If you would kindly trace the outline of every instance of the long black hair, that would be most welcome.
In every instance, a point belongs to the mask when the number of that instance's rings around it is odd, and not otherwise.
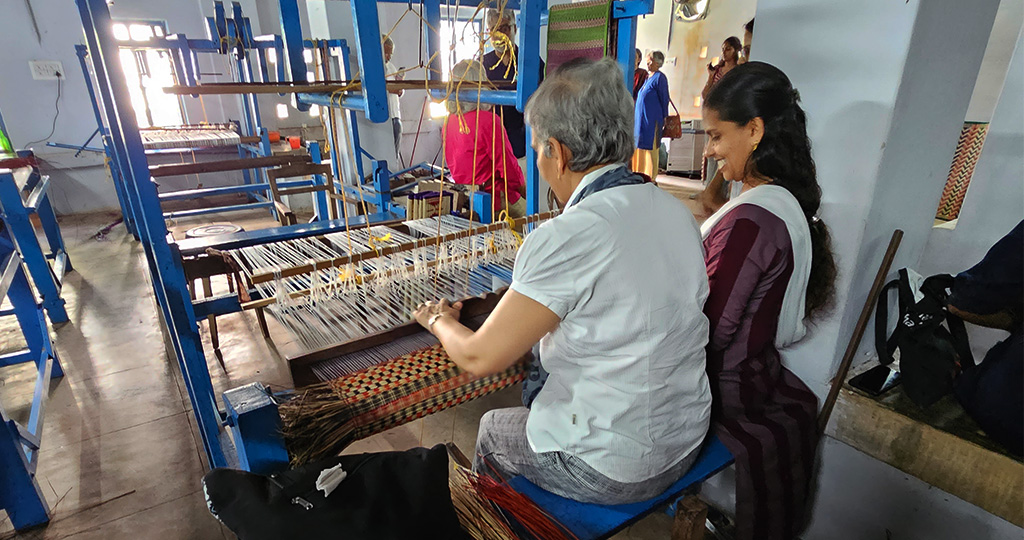
[[[817,216],[821,200],[821,190],[816,177],[816,168],[811,153],[811,144],[806,131],[806,116],[799,104],[799,95],[786,75],[776,67],[763,62],[748,62],[728,71],[710,91],[704,105],[706,109],[715,111],[721,120],[744,126],[757,117],[764,121],[764,135],[746,163],[746,172],[785,188],[795,197],[808,221],[812,246],[812,262],[806,297],[806,316],[812,316],[820,309],[830,305],[834,296],[837,271],[828,228]]]

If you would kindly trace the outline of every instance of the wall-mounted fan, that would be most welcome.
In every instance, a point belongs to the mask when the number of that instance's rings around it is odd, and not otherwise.
[[[693,22],[703,20],[707,16],[710,0],[673,0],[674,6],[674,18],[679,21],[686,22]]]

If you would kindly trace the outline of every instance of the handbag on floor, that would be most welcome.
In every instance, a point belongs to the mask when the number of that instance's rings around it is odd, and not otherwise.
[[[898,278],[886,284],[880,292],[876,308],[875,329],[875,344],[880,364],[885,365],[897,362],[905,393],[918,406],[927,407],[952,391],[954,379],[962,364],[969,367],[973,362],[963,321],[947,311],[946,307],[953,276],[946,274],[935,275],[925,279],[911,269],[903,268],[898,271]],[[898,319],[893,333],[888,335],[888,292],[896,288],[898,295]]]

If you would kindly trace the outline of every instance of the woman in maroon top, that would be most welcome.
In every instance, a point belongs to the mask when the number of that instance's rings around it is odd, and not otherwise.
[[[827,229],[817,217],[821,196],[798,95],[783,72],[763,62],[749,62],[731,69],[709,92],[703,108],[704,127],[710,137],[705,157],[724,161],[721,169],[726,179],[743,182],[743,193],[718,210],[702,227],[710,291],[705,310],[711,324],[707,371],[712,382],[714,431],[736,457],[737,483],[737,539],[793,539],[803,526],[818,436],[816,422],[817,398],[782,362],[788,346],[800,340],[806,332],[804,320],[814,316],[832,300],[836,271]]]

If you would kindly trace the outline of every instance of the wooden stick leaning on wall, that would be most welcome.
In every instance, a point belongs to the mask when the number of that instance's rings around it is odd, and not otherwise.
[[[859,318],[855,327],[853,335],[844,354],[837,373],[831,383],[830,390],[818,418],[818,424],[819,432],[823,433],[852,363],[854,357],[871,316],[875,302],[882,289],[903,236],[903,231],[898,229],[894,231]]]

